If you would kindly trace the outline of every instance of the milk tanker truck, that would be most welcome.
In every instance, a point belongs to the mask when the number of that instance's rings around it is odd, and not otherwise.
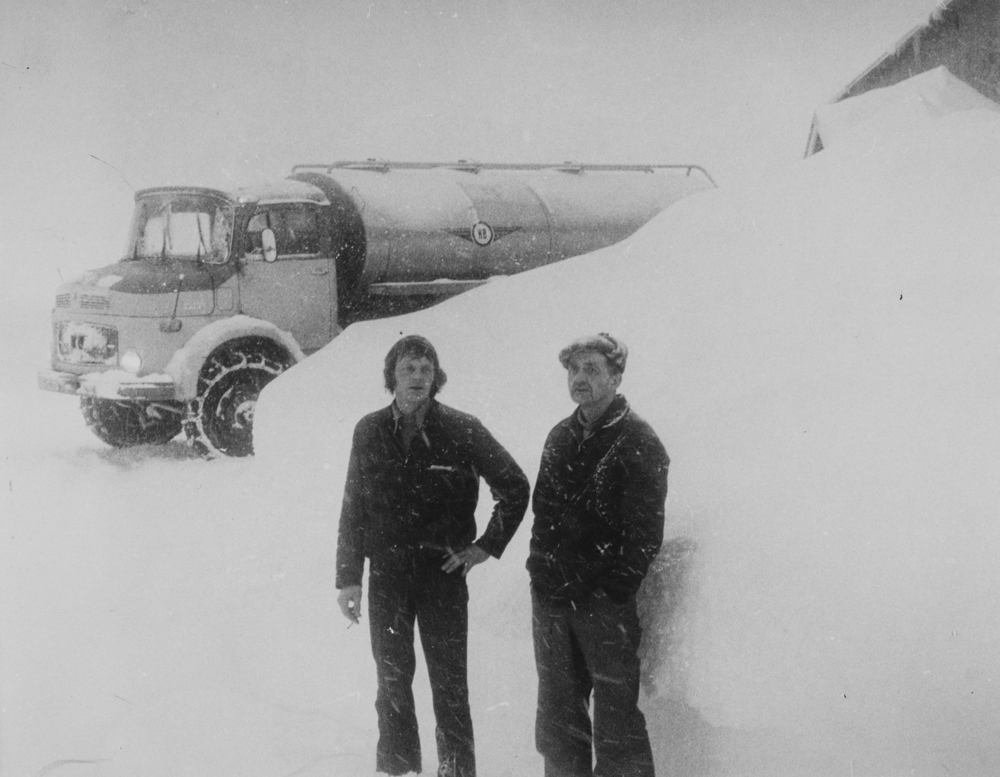
[[[269,381],[327,343],[352,322],[415,310],[488,282],[491,277],[517,273],[608,246],[627,237],[669,205],[690,194],[714,186],[710,175],[698,165],[635,165],[403,163],[369,161],[297,165],[286,180],[228,191],[197,187],[164,187],[139,190],[125,252],[119,261],[59,286],[53,312],[52,367],[38,374],[41,389],[80,396],[84,421],[101,440],[115,447],[168,442],[182,431],[203,456],[251,454],[253,413],[258,394]]]

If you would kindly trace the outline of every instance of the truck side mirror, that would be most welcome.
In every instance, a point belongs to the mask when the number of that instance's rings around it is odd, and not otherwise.
[[[277,257],[277,251],[275,234],[272,229],[268,228],[261,231],[261,238],[263,253],[263,257],[266,262],[274,262]]]

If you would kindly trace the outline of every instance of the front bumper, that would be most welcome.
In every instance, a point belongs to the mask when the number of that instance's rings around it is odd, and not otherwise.
[[[176,399],[175,385],[172,379],[164,375],[152,375],[140,377],[119,370],[102,372],[88,373],[81,375],[51,370],[38,372],[39,387],[43,390],[89,397],[122,400],[145,401],[172,401]]]

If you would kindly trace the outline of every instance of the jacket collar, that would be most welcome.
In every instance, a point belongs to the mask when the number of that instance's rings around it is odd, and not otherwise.
[[[423,419],[417,428],[422,428],[428,424],[432,417],[436,415],[437,401],[431,398],[423,414]],[[391,417],[394,423],[394,428],[398,428],[401,422],[403,415],[393,399],[388,409]]]
[[[439,426],[439,404],[433,397],[430,401],[422,423],[417,429],[419,433],[423,436],[428,445],[430,444],[429,440],[426,435],[426,430]],[[400,433],[402,414],[399,410],[394,401],[382,411],[385,417],[385,421],[390,427],[393,434],[398,436]]]
[[[630,408],[628,402],[622,394],[617,394],[611,403],[599,419],[590,426],[591,434],[595,434],[619,423],[628,415]],[[585,433],[586,428],[582,422],[579,406],[566,421],[565,425],[569,426],[579,437]]]

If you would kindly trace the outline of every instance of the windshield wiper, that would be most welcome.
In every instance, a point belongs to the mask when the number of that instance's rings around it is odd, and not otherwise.
[[[199,242],[196,253],[196,259],[198,263],[202,263],[202,249],[204,246],[206,254],[209,251],[205,241],[203,226],[201,218],[196,218],[198,229]]]

